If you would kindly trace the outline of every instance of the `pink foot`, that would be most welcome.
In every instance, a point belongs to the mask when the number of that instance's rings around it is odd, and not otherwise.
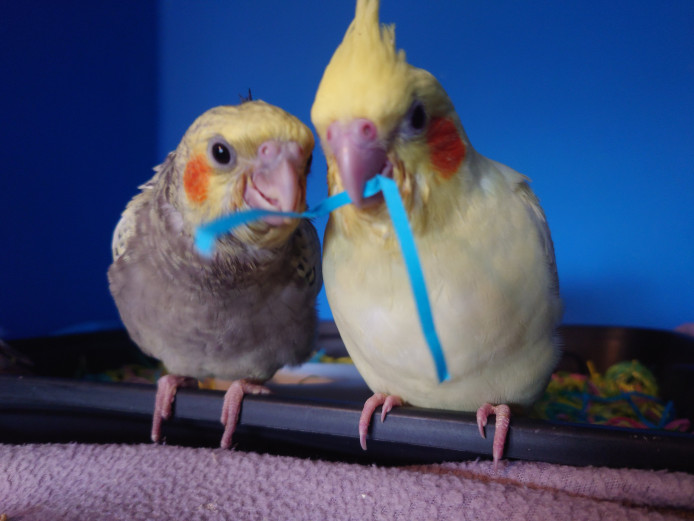
[[[270,390],[263,385],[257,384],[241,379],[232,382],[225,395],[224,400],[221,418],[221,422],[224,426],[224,431],[220,445],[222,449],[230,449],[232,437],[237,424],[243,398],[245,394],[269,394]]]
[[[167,420],[171,417],[173,405],[177,389],[183,387],[197,387],[197,379],[188,377],[175,375],[166,375],[159,378],[154,410],[152,427],[151,432],[151,440],[156,443],[161,439],[161,426],[163,420]]]
[[[495,427],[495,431],[493,443],[493,454],[494,468],[498,468],[498,463],[502,456],[510,421],[510,409],[507,405],[501,404],[496,406],[486,403],[477,410],[477,422],[480,434],[485,439],[485,435],[484,428],[487,424],[488,415],[496,415]]]
[[[402,406],[404,403],[400,397],[392,395],[387,395],[383,393],[376,393],[365,402],[359,421],[359,430],[360,444],[363,450],[367,450],[366,443],[366,438],[372,415],[377,407],[382,405],[381,422],[385,420],[387,414],[396,406]]]

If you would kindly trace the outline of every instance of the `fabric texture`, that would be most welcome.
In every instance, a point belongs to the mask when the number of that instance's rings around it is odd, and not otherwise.
[[[556,519],[589,520],[694,519],[694,475],[676,472],[587,467],[581,468],[529,462],[504,461],[496,472],[488,460],[402,467],[382,467],[235,451],[155,445],[36,444],[32,445],[0,445],[0,513],[10,521],[51,520],[149,520],[153,519],[254,520],[277,519],[317,520],[359,520]]]

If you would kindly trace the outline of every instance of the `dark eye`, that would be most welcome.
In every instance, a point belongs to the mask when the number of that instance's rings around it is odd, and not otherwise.
[[[417,130],[421,130],[425,127],[426,123],[426,113],[422,104],[416,101],[410,112],[410,125],[412,129]]]
[[[400,135],[406,139],[412,139],[420,136],[427,126],[428,120],[428,116],[422,101],[416,100],[411,104],[409,109],[403,118],[400,127]]]
[[[236,162],[236,153],[232,146],[227,141],[220,137],[215,137],[209,143],[208,154],[213,163],[219,168],[227,170],[233,168]]]
[[[231,154],[227,146],[221,143],[215,143],[212,147],[212,153],[215,160],[219,163],[224,165],[228,164],[231,160]]]

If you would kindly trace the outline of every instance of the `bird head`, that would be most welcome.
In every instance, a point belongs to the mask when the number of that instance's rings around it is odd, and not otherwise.
[[[250,209],[301,212],[306,208],[306,183],[315,141],[310,129],[299,120],[281,109],[259,100],[244,102],[236,106],[222,106],[211,109],[199,116],[186,132],[174,154],[174,165],[177,206],[187,223],[193,227],[230,213]],[[282,244],[298,226],[298,220],[272,216],[241,226],[234,231],[234,236],[245,243],[266,247]]]
[[[408,64],[404,52],[396,49],[394,26],[382,26],[379,22],[379,0],[357,0],[355,17],[325,70],[315,97],[311,117],[318,134],[328,162],[328,185],[332,194],[346,189],[355,205],[343,209],[342,218],[354,222],[371,222],[385,218],[382,196],[362,197],[365,181],[378,174],[393,178],[398,185],[413,227],[423,226],[433,207],[445,212],[445,198],[456,191],[444,189],[447,183],[460,182],[458,173],[463,169],[471,148],[451,101],[435,77],[428,72]],[[441,196],[441,200],[431,205],[434,192]]]

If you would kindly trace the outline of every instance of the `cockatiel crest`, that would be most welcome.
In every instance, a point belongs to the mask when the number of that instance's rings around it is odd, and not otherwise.
[[[343,119],[358,114],[386,123],[388,119],[393,119],[392,114],[399,112],[398,106],[404,103],[400,94],[402,87],[410,84],[412,68],[407,62],[404,51],[397,51],[395,45],[395,26],[380,26],[378,18],[379,1],[362,1],[357,4],[356,14],[343,39],[325,70],[313,106],[312,119],[317,122],[321,121],[326,117],[333,119]],[[382,105],[381,100],[389,100],[391,104]],[[347,76],[352,81],[344,81]],[[399,93],[394,98],[392,93]]]
[[[471,147],[451,101],[435,77],[428,72],[407,63],[404,51],[396,49],[394,25],[380,25],[378,17],[379,0],[358,0],[355,17],[325,70],[312,107],[311,117],[324,145],[335,139],[335,134],[341,132],[359,133],[368,138],[368,133],[376,131],[377,135],[363,150],[373,150],[372,144],[391,150],[386,158],[364,156],[363,160],[372,160],[376,169],[373,173],[381,173],[397,180],[414,228],[421,228],[427,223],[427,214],[413,210],[429,200],[431,184],[448,181],[458,172]],[[360,158],[338,158],[337,162],[346,162],[329,169],[328,180],[331,194],[347,189],[353,201],[360,207],[364,179],[355,179],[354,185],[336,175],[337,169],[349,169]],[[371,211],[357,214],[349,207],[340,212],[346,217],[345,226],[356,225],[359,220],[366,220],[371,231],[384,230],[377,222],[387,217],[381,205]],[[432,205],[438,215],[449,213],[456,203],[448,197],[441,197]],[[356,118],[373,123],[349,129],[339,129],[340,123]],[[332,154],[326,154],[332,167]]]

